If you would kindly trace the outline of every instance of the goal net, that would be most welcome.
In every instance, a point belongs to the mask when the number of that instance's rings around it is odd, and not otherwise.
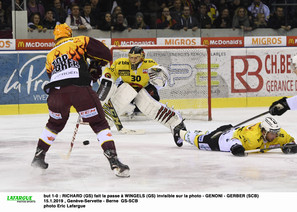
[[[159,101],[181,112],[183,118],[190,119],[197,119],[210,120],[212,119],[211,112],[211,87],[210,50],[208,46],[141,46],[144,50],[145,54],[145,58],[149,58],[155,60],[158,64],[166,67],[169,72],[169,80],[166,87],[159,90],[159,93],[161,100]],[[123,46],[121,47],[112,47],[111,50],[113,57],[113,61],[122,57],[128,57],[128,53],[132,46]]]

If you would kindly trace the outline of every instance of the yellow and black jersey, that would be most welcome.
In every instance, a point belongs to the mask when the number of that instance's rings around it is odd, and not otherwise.
[[[137,90],[148,85],[149,80],[148,69],[157,64],[153,59],[145,59],[138,65],[137,70],[133,70],[131,67],[131,62],[130,64],[129,58],[120,58],[116,60],[115,60],[111,66],[110,68],[105,68],[105,69],[102,75],[108,78],[112,78],[115,82],[120,76],[122,80],[122,81],[127,83],[129,84]]]
[[[233,134],[233,138],[240,140],[245,150],[249,150],[266,148],[273,147],[280,147],[288,143],[294,142],[294,138],[289,135],[284,129],[281,129],[279,134],[278,137],[271,142],[264,142],[263,137],[260,126],[261,122],[260,122],[253,125],[252,125],[241,127],[235,130]]]
[[[91,81],[91,77],[89,73],[88,68],[87,57],[101,62],[101,65],[106,65],[112,59],[111,54],[109,49],[101,42],[89,37],[85,36],[79,36],[77,37],[63,38],[57,42],[53,49],[48,53],[46,61],[46,69],[50,79],[50,83],[45,86],[45,90],[52,87],[72,85],[90,85]]]

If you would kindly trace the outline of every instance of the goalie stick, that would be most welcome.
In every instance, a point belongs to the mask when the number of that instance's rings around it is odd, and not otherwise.
[[[138,135],[145,134],[145,130],[141,130],[141,129],[136,130],[128,129],[124,128],[118,115],[110,99],[109,99],[107,103],[104,103],[103,107],[104,113],[105,111],[106,118],[113,121],[118,131],[124,134],[131,134]]]
[[[265,111],[267,112],[264,112],[255,116],[244,121],[230,128],[223,130],[225,131],[220,131],[216,133],[212,136],[211,135],[211,139],[213,139],[225,132],[226,132],[232,128],[236,128],[248,122],[260,117],[269,113],[269,111]]]
[[[138,135],[145,134],[145,130],[132,130],[124,128],[118,115],[110,99],[105,103],[103,103],[106,98],[109,98],[107,94],[110,90],[113,85],[111,81],[105,80],[103,86],[99,86],[97,93],[99,97],[100,101],[102,99],[101,104],[102,102],[102,105],[105,115],[106,118],[114,123],[118,131],[124,134],[131,134]],[[102,80],[101,84],[103,82]]]

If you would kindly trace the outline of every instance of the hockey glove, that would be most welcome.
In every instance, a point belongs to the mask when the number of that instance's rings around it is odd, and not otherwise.
[[[101,62],[95,61],[91,61],[89,67],[89,73],[90,73],[93,80],[95,81],[99,79],[101,77],[102,73],[102,67],[100,63]]]
[[[232,145],[230,149],[231,153],[235,156],[239,156],[240,157],[245,156],[245,149],[242,145],[235,143],[237,144]]]
[[[288,105],[286,100],[287,98],[288,97],[283,97],[283,98],[277,101],[273,102],[269,109],[270,114],[273,115],[277,115],[279,116],[286,112],[287,110],[291,110],[290,109]]]
[[[167,84],[169,77],[168,70],[164,67],[159,65],[155,65],[148,69],[148,74],[150,79],[149,81],[150,83],[158,88],[159,87],[165,87]]]
[[[293,143],[289,144],[285,144],[282,148],[282,152],[285,154],[293,154],[297,153],[297,146],[296,144],[292,144]]]

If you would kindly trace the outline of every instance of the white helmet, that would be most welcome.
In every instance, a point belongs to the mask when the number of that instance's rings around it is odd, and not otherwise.
[[[293,56],[291,59],[291,63],[290,67],[293,73],[294,71],[297,75],[297,55]]]
[[[274,118],[270,117],[266,117],[264,121],[261,122],[261,129],[264,129],[267,133],[270,132],[278,134],[280,131],[280,127],[278,123]]]

